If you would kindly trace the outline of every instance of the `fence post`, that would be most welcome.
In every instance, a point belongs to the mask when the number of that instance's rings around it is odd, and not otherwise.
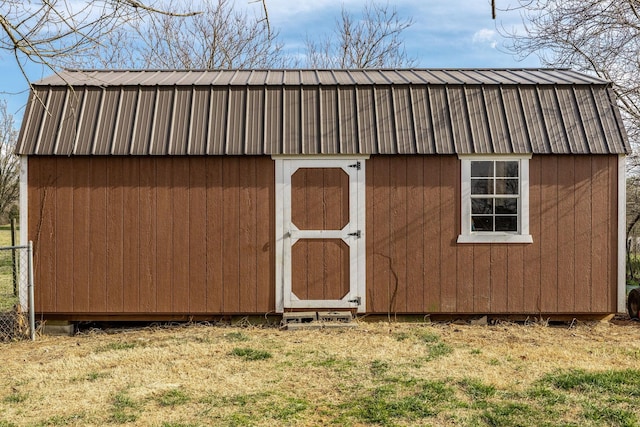
[[[31,337],[32,341],[35,341],[35,312],[34,295],[33,272],[33,246],[32,241],[29,241],[27,251],[28,275],[28,296],[29,314],[29,318]]]
[[[12,252],[12,272],[13,288],[13,292],[14,296],[18,296],[18,279],[17,268],[18,270],[15,245],[16,247],[16,219],[11,217],[11,246],[14,247],[11,252]]]

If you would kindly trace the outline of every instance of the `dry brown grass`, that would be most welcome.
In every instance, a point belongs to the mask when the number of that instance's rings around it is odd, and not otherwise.
[[[502,323],[491,326],[473,326],[442,323],[424,324],[360,322],[355,330],[288,331],[258,327],[228,327],[201,325],[111,331],[94,330],[71,337],[40,337],[37,341],[0,344],[2,359],[0,366],[0,426],[23,425],[89,425],[120,424],[154,426],[237,425],[488,425],[487,408],[473,404],[474,400],[463,393],[460,385],[471,381],[496,390],[501,403],[521,400],[545,375],[570,370],[596,371],[637,369],[640,365],[640,326],[637,322],[619,326],[608,323],[581,323],[572,328]],[[389,419],[358,415],[353,409],[382,387],[389,387],[393,396],[403,396],[425,381],[439,382],[455,390],[457,404],[451,407],[446,404],[429,416],[413,418],[409,415]],[[568,425],[610,425],[585,422],[581,410],[568,402],[565,409],[553,407],[541,410],[561,409]],[[268,352],[272,357],[261,360],[249,360],[230,354],[237,348]]]

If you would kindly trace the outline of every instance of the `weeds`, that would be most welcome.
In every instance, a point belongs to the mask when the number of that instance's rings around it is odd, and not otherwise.
[[[389,367],[389,363],[379,360],[375,360],[371,362],[370,369],[372,375],[376,376],[380,376],[384,374],[388,371]]]
[[[249,348],[235,348],[231,351],[230,355],[236,356],[248,361],[264,360],[269,359],[273,356],[268,351],[257,350]]]
[[[227,341],[232,342],[244,342],[249,340],[249,339],[246,335],[241,332],[232,332],[224,334],[224,337]]]
[[[300,413],[304,411],[308,408],[309,404],[305,399],[287,397],[283,399],[285,401],[280,404],[273,405],[266,413],[268,417],[276,420],[285,421],[293,419]]]
[[[311,362],[311,366],[331,369],[335,371],[344,371],[353,368],[355,364],[352,359],[348,359],[340,358],[333,356],[329,356],[319,360],[315,360]]]
[[[398,332],[400,333],[396,333],[393,335],[397,341],[401,342],[407,340],[410,336],[408,333],[404,332]]]
[[[597,406],[590,404],[585,404],[583,417],[587,420],[603,424],[609,426],[632,427],[638,427],[638,418],[631,411],[619,408],[614,408],[601,406]]]
[[[395,425],[398,421],[413,421],[437,415],[446,401],[450,404],[455,403],[454,390],[442,382],[424,382],[418,389],[407,392],[396,387],[388,385],[377,387],[365,395],[359,397],[354,401],[347,402],[343,407],[352,406],[356,409],[351,410],[351,416],[359,421],[387,426]]]
[[[171,407],[187,403],[190,399],[186,393],[181,390],[177,389],[173,389],[165,392],[160,395],[157,399],[158,403],[162,406],[171,406]]]
[[[527,397],[537,400],[547,407],[565,404],[567,400],[567,396],[559,390],[540,384],[536,384],[526,392]]]
[[[113,396],[112,403],[112,413],[110,421],[114,423],[120,423],[135,422],[138,418],[137,412],[139,405],[128,395],[126,391],[120,391]]]
[[[198,424],[184,423],[176,422],[163,422],[161,425],[161,427],[197,427],[200,425]]]
[[[27,400],[28,399],[28,395],[24,393],[15,392],[5,397],[3,400],[6,403],[21,403]]]
[[[543,383],[552,385],[557,388],[565,390],[574,390],[587,393],[614,393],[637,397],[640,397],[640,371],[628,369],[620,371],[611,370],[600,372],[586,372],[582,370],[571,370],[567,372],[558,372],[546,375],[543,379]]]
[[[97,353],[112,351],[129,350],[135,348],[137,345],[137,343],[131,342],[113,342],[96,348],[95,351]]]
[[[99,379],[106,378],[107,378],[111,375],[109,373],[99,372],[89,372],[84,378],[88,381],[95,381]]]
[[[511,427],[531,425],[535,425],[539,426],[544,425],[543,420],[539,419],[536,412],[528,405],[524,403],[512,402],[496,403],[489,406],[482,414],[482,419],[490,426]]]
[[[441,339],[439,335],[433,332],[426,330],[421,330],[416,333],[416,334],[419,339],[423,342],[428,343],[436,343],[440,342]]]
[[[472,399],[477,400],[484,400],[494,396],[496,392],[496,388],[493,386],[484,384],[481,380],[477,379],[465,378],[459,384]]]
[[[427,361],[431,361],[448,355],[453,352],[453,348],[443,342],[438,342],[428,347],[428,353],[426,359]]]
[[[215,423],[230,426],[248,426],[253,425],[261,421],[270,420],[269,425],[280,425],[285,424],[299,417],[310,405],[308,401],[298,397],[284,396],[279,394],[267,393],[251,393],[225,397],[221,397],[213,396],[202,401],[202,402],[217,410],[223,407],[231,411],[228,415],[222,417],[223,422]]]
[[[66,416],[54,416],[46,420],[36,424],[34,425],[38,427],[53,426],[59,426],[78,425],[80,421],[84,420],[85,416],[84,414],[74,414]]]

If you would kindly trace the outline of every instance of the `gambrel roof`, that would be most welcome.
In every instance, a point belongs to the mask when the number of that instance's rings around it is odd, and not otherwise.
[[[198,71],[68,70],[36,82],[25,113],[16,153],[24,155],[247,155],[302,154],[489,154],[532,153],[591,154],[630,153],[630,147],[609,82],[569,70],[547,69],[389,69],[385,70],[232,70]]]

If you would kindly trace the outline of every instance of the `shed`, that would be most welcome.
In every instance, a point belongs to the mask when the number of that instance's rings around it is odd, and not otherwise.
[[[27,106],[16,151],[21,157],[21,228],[23,241],[33,239],[37,314],[46,319],[91,320],[160,320],[274,313],[308,309],[346,309],[369,314],[600,316],[624,310],[625,155],[631,150],[609,82],[565,69],[387,69],[383,70],[253,70],[187,71],[67,70],[35,83]]]

